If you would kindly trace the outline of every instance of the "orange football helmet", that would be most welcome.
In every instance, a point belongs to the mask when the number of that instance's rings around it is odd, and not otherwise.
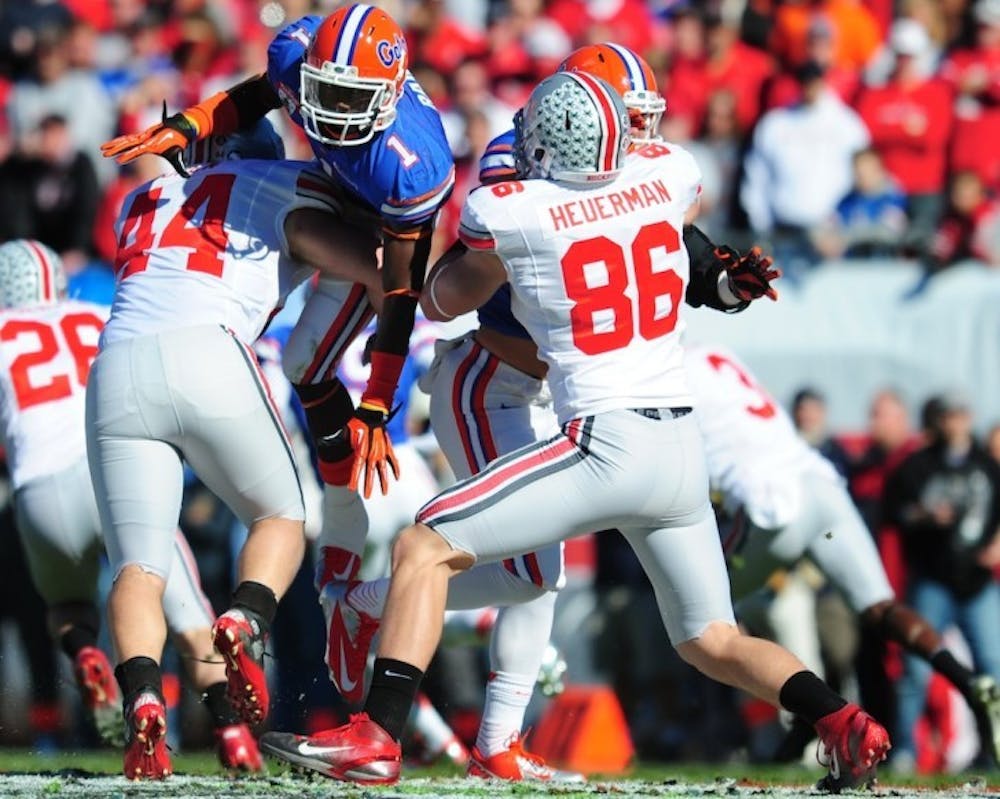
[[[572,53],[558,66],[558,71],[578,71],[585,72],[608,82],[620,93],[633,120],[632,138],[635,142],[649,140],[658,137],[659,123],[667,104],[658,91],[655,77],[649,64],[640,56],[629,48],[612,43],[585,45]]]
[[[358,145],[370,141],[376,133],[388,127],[395,119],[397,103],[402,93],[408,65],[407,45],[401,28],[386,12],[368,4],[352,4],[327,17],[316,30],[307,49],[301,69],[300,110],[307,135],[327,145],[338,146]]]

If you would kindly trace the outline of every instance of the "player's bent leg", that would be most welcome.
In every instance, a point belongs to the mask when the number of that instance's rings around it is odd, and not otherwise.
[[[347,725],[307,737],[286,733],[266,733],[261,740],[262,749],[283,759],[338,779],[362,783],[383,784],[396,782],[399,777],[401,754],[399,739],[419,687],[419,681],[439,641],[449,577],[454,571],[469,567],[473,561],[472,555],[454,550],[445,540],[427,526],[417,523],[402,532],[393,546],[393,580],[387,607],[396,608],[392,623],[383,630],[371,688],[364,713],[352,715]],[[427,619],[438,621],[428,625]]]
[[[106,655],[97,645],[101,617],[94,603],[100,559],[103,549],[99,536],[100,525],[87,463],[85,458],[59,473],[30,481],[19,488],[15,500],[17,526],[33,581],[47,605],[47,625],[51,636],[71,660],[75,679],[84,706],[102,740],[114,746],[124,742],[120,700],[111,665]]]
[[[290,584],[304,556],[304,506],[294,457],[266,380],[251,349],[225,329],[205,327],[173,335],[163,346],[170,349],[168,363],[175,363],[180,351],[196,342],[204,358],[187,364],[183,374],[173,376],[185,384],[184,407],[193,410],[177,443],[195,472],[230,508],[250,531],[238,561],[238,584],[231,607],[213,626],[213,641],[226,662],[230,699],[245,722],[257,722],[266,717],[269,701],[262,660],[268,633],[280,596]]]

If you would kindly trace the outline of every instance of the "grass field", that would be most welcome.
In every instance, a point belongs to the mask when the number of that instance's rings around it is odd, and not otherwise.
[[[210,753],[177,754],[174,758],[175,775],[164,783],[130,783],[120,776],[120,759],[116,753],[103,751],[41,756],[25,751],[0,751],[0,797],[92,797],[96,799],[127,799],[133,797],[176,797],[180,799],[233,799],[237,797],[347,797],[351,799],[427,797],[557,797],[563,799],[590,797],[790,797],[819,794],[811,787],[823,772],[817,769],[760,767],[743,765],[675,765],[637,766],[630,775],[593,779],[586,786],[557,786],[517,785],[464,779],[454,768],[407,769],[403,780],[396,786],[364,788],[293,772],[271,760],[268,775],[236,779],[223,774]],[[888,773],[882,776],[877,792],[880,796],[933,798],[940,797],[1000,797],[1000,774],[969,774],[899,779]]]

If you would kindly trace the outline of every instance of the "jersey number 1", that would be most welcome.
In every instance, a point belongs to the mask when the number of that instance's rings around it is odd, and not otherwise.
[[[575,346],[585,354],[594,355],[622,348],[634,338],[636,312],[632,299],[624,293],[630,282],[625,250],[621,245],[603,235],[574,242],[563,257],[561,264],[567,295],[575,303],[571,311],[572,334]],[[675,328],[683,287],[683,279],[672,269],[654,271],[652,252],[662,248],[667,256],[680,250],[680,240],[676,229],[665,220],[642,227],[631,244],[631,259],[634,270],[637,295],[638,332],[644,339],[653,340],[669,333]],[[588,284],[588,268],[597,266],[606,272],[607,281],[596,286]],[[658,299],[668,298],[670,309],[662,314]]]
[[[162,189],[155,188],[135,196],[122,225],[114,267],[115,273],[122,280],[147,268],[150,250],[156,247],[185,247],[194,250],[187,256],[186,269],[221,277],[228,238],[224,223],[235,178],[233,174],[210,173],[198,184],[166,225],[156,242],[153,227]],[[201,222],[195,226],[190,225],[199,210],[205,207]],[[128,245],[127,240],[134,233],[133,241]]]

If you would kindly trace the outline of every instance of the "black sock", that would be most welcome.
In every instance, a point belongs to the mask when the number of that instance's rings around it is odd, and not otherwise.
[[[202,695],[202,702],[206,707],[212,719],[212,726],[216,729],[240,723],[241,720],[227,698],[227,683],[223,681],[209,686]]]
[[[793,713],[800,715],[813,725],[821,718],[839,710],[848,703],[831,689],[815,674],[806,670],[793,674],[780,689],[779,698],[781,706]]]
[[[934,669],[948,679],[960,692],[968,700],[974,700],[971,683],[975,676],[972,672],[956,660],[950,650],[942,648],[932,655],[928,660]]]
[[[246,610],[252,612],[261,626],[261,632],[266,635],[276,614],[278,602],[274,592],[263,584],[251,581],[243,581],[235,590],[232,597],[232,606],[241,610]]]
[[[402,661],[385,658],[376,658],[372,683],[364,708],[370,719],[380,725],[396,740],[400,739],[422,678],[424,673],[415,667]]]
[[[60,638],[59,643],[61,648],[67,655],[70,659],[74,659],[80,650],[86,647],[95,647],[97,644],[97,631],[87,626],[79,624],[73,624]]]
[[[115,676],[122,693],[124,707],[128,707],[137,696],[145,691],[152,690],[159,698],[163,699],[162,684],[162,677],[159,665],[153,659],[139,656],[131,658],[117,666],[115,670]]]

